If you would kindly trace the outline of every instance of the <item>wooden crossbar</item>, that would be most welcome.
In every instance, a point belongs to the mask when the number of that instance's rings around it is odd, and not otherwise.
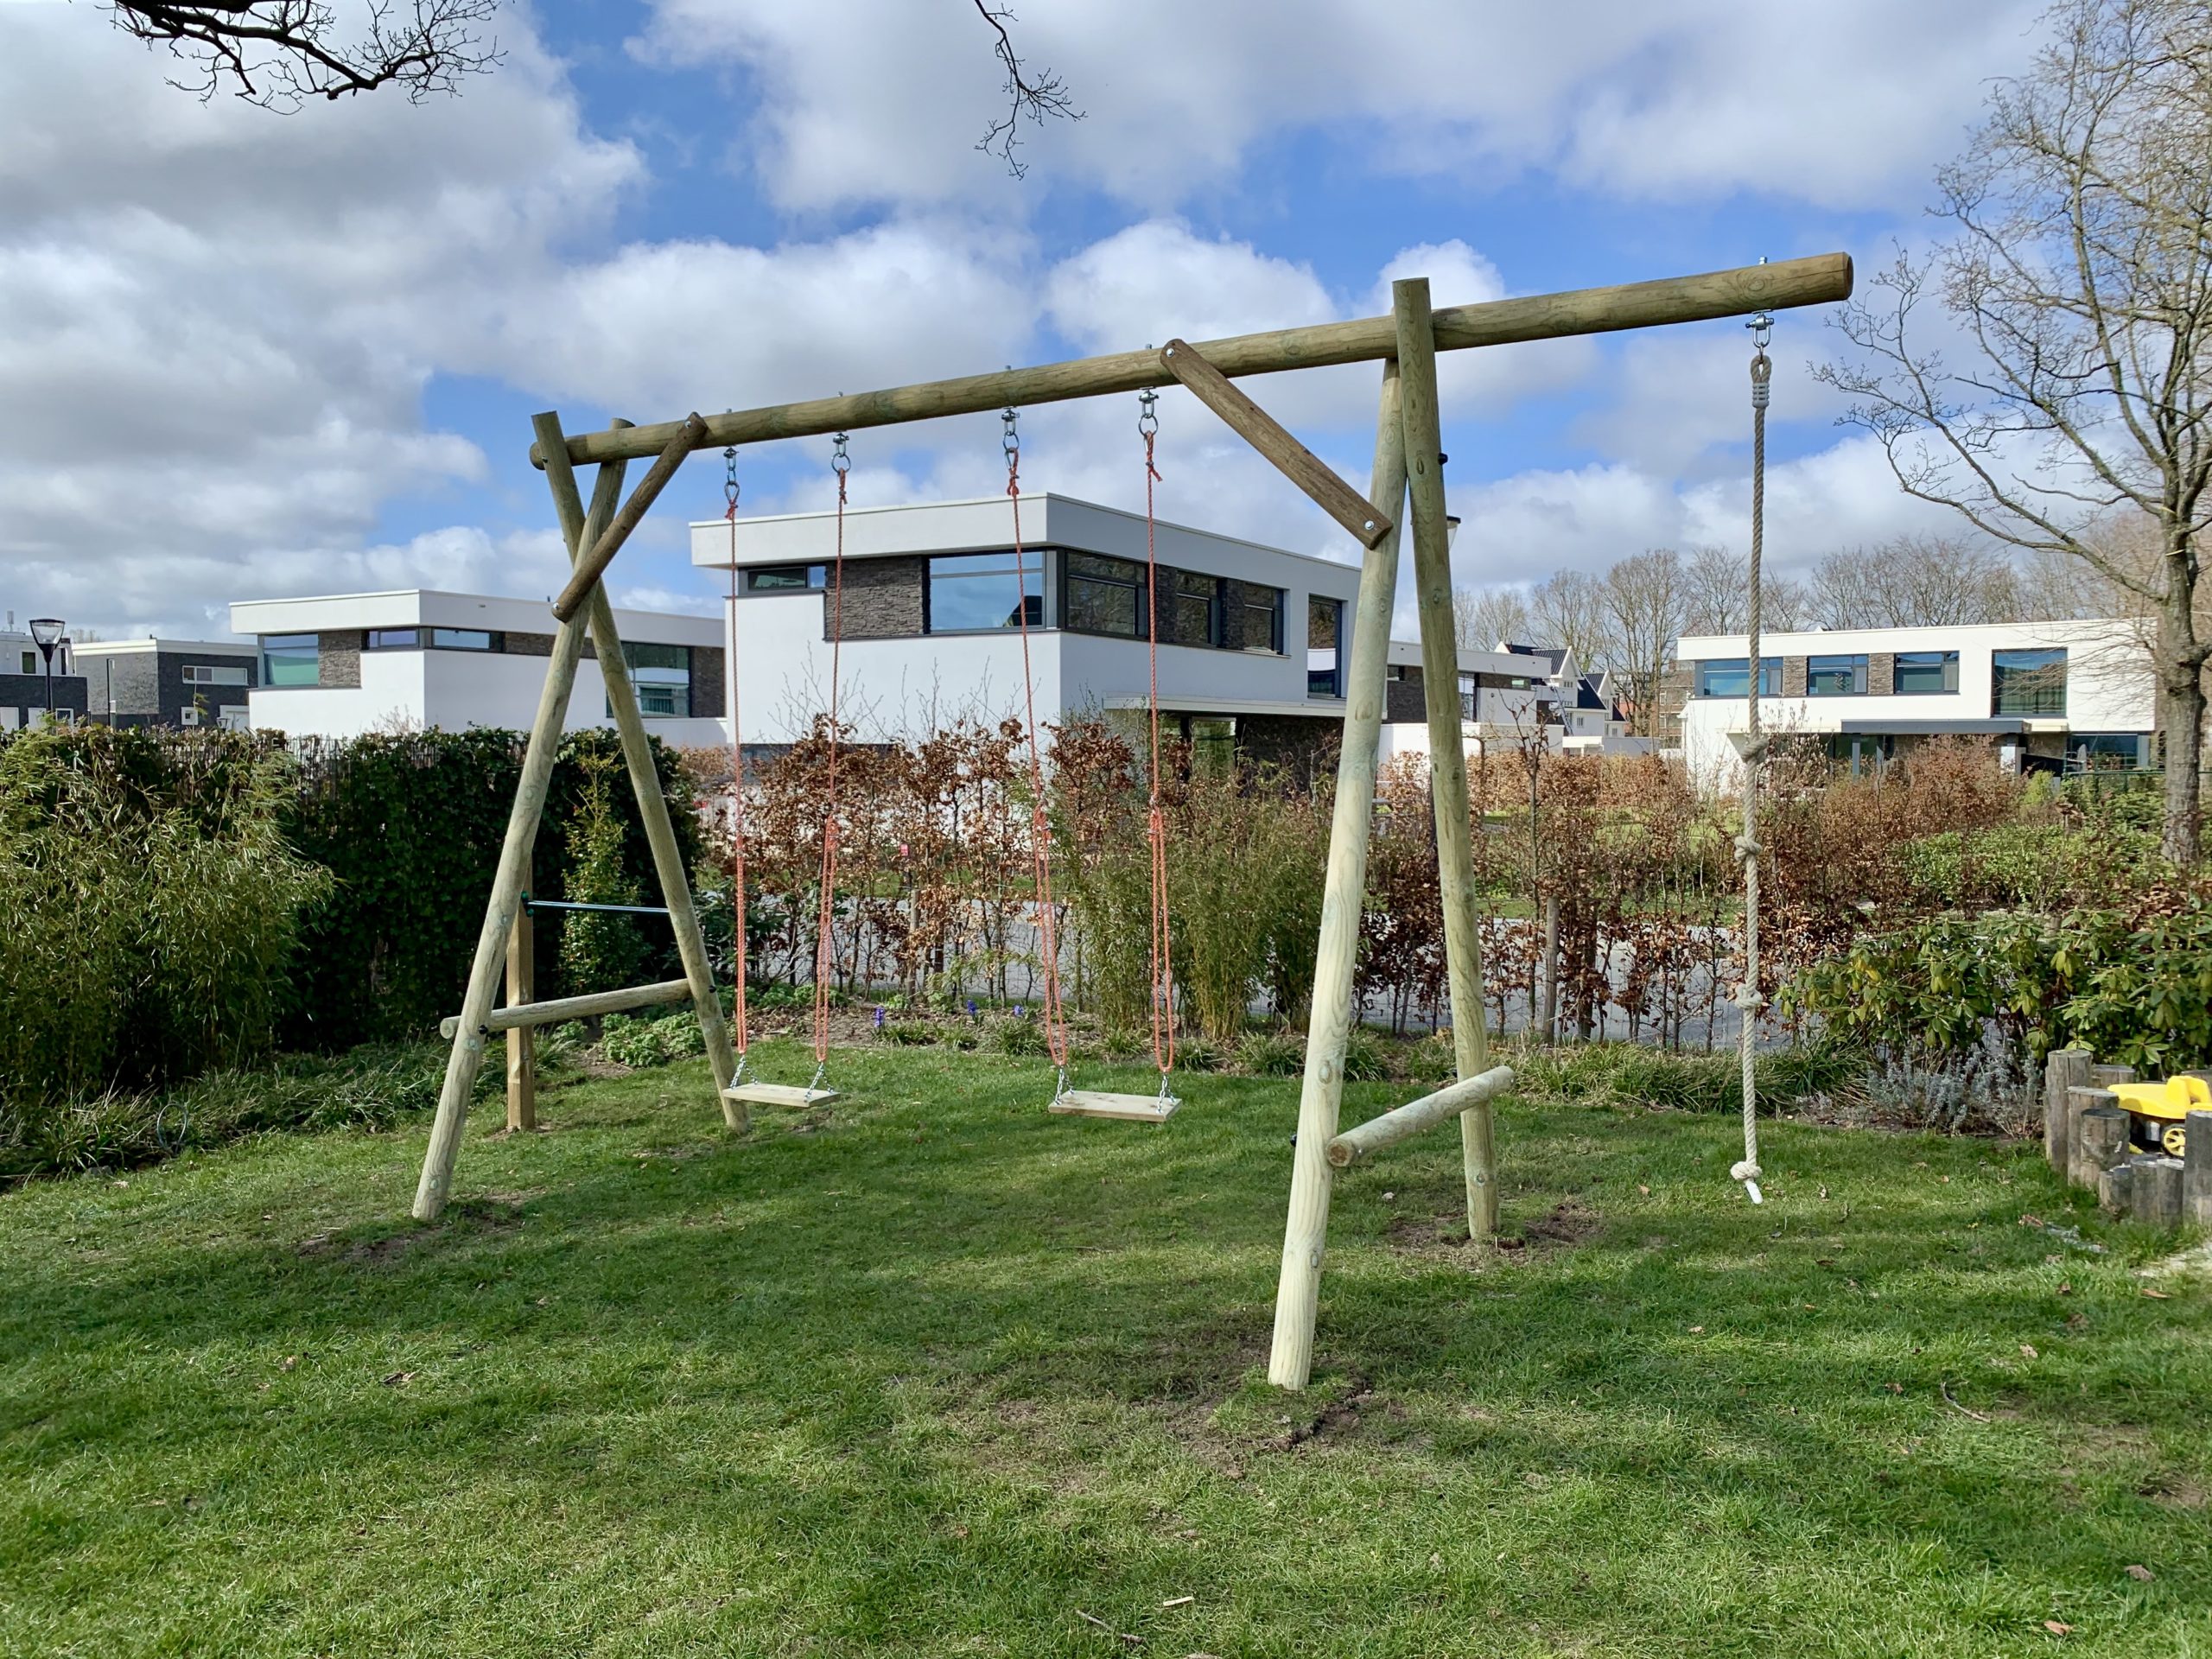
[[[1674,278],[1490,302],[1437,310],[1433,315],[1435,348],[1446,351],[1701,321],[1839,302],[1853,292],[1853,264],[1848,255],[1838,252]],[[1174,379],[1154,348],[709,416],[696,447],[742,445],[1165,386]],[[1388,315],[1193,342],[1210,364],[1230,378],[1397,357],[1397,321]],[[660,423],[575,435],[565,440],[573,464],[661,456],[687,423]],[[543,466],[543,450],[533,445],[531,461]]]
[[[1510,1067],[1497,1066],[1473,1077],[1463,1080],[1374,1118],[1329,1141],[1326,1149],[1327,1162],[1340,1169],[1458,1116],[1510,1090],[1515,1077]]]
[[[491,1032],[536,1027],[637,1008],[690,1001],[692,990],[687,980],[676,980],[608,991],[493,1008],[486,1014],[481,1029]],[[450,1040],[460,1029],[460,1017],[448,1016],[441,1022],[440,1035]]]

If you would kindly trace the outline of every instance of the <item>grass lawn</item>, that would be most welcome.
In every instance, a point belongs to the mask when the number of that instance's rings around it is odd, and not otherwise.
[[[1196,1077],[1165,1128],[1048,1118],[1043,1065],[931,1049],[838,1056],[844,1100],[817,1122],[770,1117],[743,1141],[721,1133],[701,1061],[550,1093],[547,1135],[469,1139],[446,1224],[406,1221],[425,1130],[271,1137],[150,1170],[33,1185],[0,1198],[0,1653],[10,1655],[2212,1655],[2212,1295],[2181,1284],[2154,1300],[2133,1272],[2159,1247],[2071,1208],[2029,1147],[1775,1125],[1765,1145],[1771,1202],[1752,1210],[1727,1179],[1732,1121],[1522,1103],[1503,1111],[1506,1217],[1525,1243],[1484,1262],[1452,1243],[1458,1139],[1446,1129],[1339,1179],[1314,1389],[1293,1398],[1262,1382],[1296,1084]],[[1406,1094],[1354,1087],[1347,1122]],[[2021,1217],[2079,1225],[2101,1254]],[[800,1079],[808,1064],[791,1048],[766,1069]]]

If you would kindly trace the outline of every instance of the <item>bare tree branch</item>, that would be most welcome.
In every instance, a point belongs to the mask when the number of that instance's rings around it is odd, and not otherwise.
[[[1010,10],[982,0],[972,0],[977,12],[995,33],[994,53],[1005,73],[1004,92],[1009,102],[1006,114],[990,122],[976,148],[1001,157],[1013,178],[1025,178],[1027,168],[1016,155],[1024,121],[1041,127],[1050,119],[1082,120],[1085,113],[1074,107],[1071,93],[1063,79],[1049,67],[1030,71],[1016,50],[1007,25],[1019,20]]]
[[[363,31],[351,42],[340,40],[334,8],[325,0],[203,0],[199,3],[171,3],[169,0],[109,0],[115,26],[149,43],[164,45],[189,73],[169,83],[207,100],[227,86],[240,99],[286,112],[313,99],[332,101],[394,84],[404,88],[411,102],[456,91],[461,77],[492,71],[502,59],[495,41],[485,41],[475,31],[494,14],[498,0],[414,0],[405,18],[395,21],[392,0],[368,0]]]

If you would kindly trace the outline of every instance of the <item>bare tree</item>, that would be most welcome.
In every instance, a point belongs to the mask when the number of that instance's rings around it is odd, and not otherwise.
[[[1503,641],[1525,641],[1530,633],[1530,617],[1527,601],[1518,589],[1508,587],[1479,588],[1455,588],[1452,597],[1456,641],[1461,651],[1492,652]]]
[[[116,26],[143,41],[163,46],[188,71],[171,84],[207,100],[226,87],[245,101],[288,112],[316,98],[328,102],[396,84],[417,103],[434,93],[454,93],[462,77],[492,72],[504,54],[479,32],[494,16],[500,0],[415,0],[397,17],[397,0],[359,0],[359,24],[350,39],[341,31],[334,0],[105,0]],[[1011,10],[985,0],[972,2],[993,36],[992,51],[1004,73],[1007,113],[990,121],[976,148],[1001,157],[1015,178],[1027,174],[1016,154],[1023,125],[1083,118],[1063,78],[1051,68],[1032,69],[1017,50],[1009,25],[1018,21]]]
[[[1569,648],[1585,672],[1611,664],[1610,620],[1602,579],[1587,573],[1571,569],[1559,571],[1533,590],[1529,606],[1537,644]]]
[[[1684,603],[1681,632],[1722,636],[1744,631],[1748,626],[1747,562],[1743,554],[1712,543],[1694,548],[1682,565]],[[1762,582],[1763,626],[1775,631],[1791,631],[1808,625],[1811,607],[1806,588],[1787,577],[1767,574]]]
[[[1618,561],[1608,571],[1600,589],[1608,625],[1609,662],[1634,710],[1634,731],[1642,735],[1654,735],[1662,678],[1673,659],[1675,645],[1688,611],[1688,590],[1683,560],[1673,549],[1655,549]]]
[[[2159,725],[2166,741],[2164,855],[2177,866],[2202,856],[2198,768],[2206,699],[2202,671],[2212,650],[2196,621],[2201,542],[2212,506],[2212,16],[2199,0],[2065,0],[2046,15],[2055,36],[2025,75],[1998,83],[1966,154],[1940,175],[1938,213],[1955,234],[1924,263],[1902,254],[1840,323],[1858,356],[1822,373],[1856,400],[1850,417],[1882,441],[1899,482],[1911,495],[1954,508],[1985,535],[2027,549],[2081,559],[2152,610]],[[2113,558],[2094,535],[2096,524],[2130,509],[2154,525],[2156,552],[2144,569]],[[1932,298],[1963,336],[1974,360],[1955,370],[1922,335],[1924,306]]]
[[[497,0],[415,0],[404,19],[394,19],[391,0],[369,0],[358,36],[341,38],[334,6],[326,0],[204,0],[200,3],[165,3],[163,0],[113,0],[109,9],[118,27],[142,40],[167,46],[174,58],[190,67],[187,77],[170,83],[206,100],[227,86],[243,100],[288,111],[315,98],[330,101],[391,85],[398,85],[417,103],[435,92],[452,93],[464,75],[490,72],[501,59],[495,42],[486,42],[476,32],[496,10]]]
[[[982,0],[973,0],[976,10],[995,34],[994,52],[1004,73],[1003,92],[1009,102],[1006,114],[991,121],[976,148],[1001,156],[1014,178],[1026,177],[1027,167],[1016,156],[1021,125],[1026,122],[1041,127],[1051,119],[1082,120],[1084,112],[1076,108],[1064,80],[1050,67],[1031,70],[1018,54],[1007,25],[1018,20],[1011,10]]]
[[[1815,568],[1810,582],[1810,608],[1818,625],[1832,628],[1973,625],[2020,620],[2025,601],[2017,566],[1986,542],[1960,537],[1905,535],[1873,546],[1831,552]]]

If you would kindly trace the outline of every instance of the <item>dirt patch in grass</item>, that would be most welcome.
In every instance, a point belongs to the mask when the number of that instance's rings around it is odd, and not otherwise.
[[[1579,1246],[1595,1236],[1603,1227],[1603,1217],[1578,1198],[1560,1198],[1548,1212],[1516,1230],[1503,1230],[1489,1248],[1471,1248],[1463,1215],[1449,1213],[1430,1217],[1403,1216],[1392,1218],[1387,1234],[1391,1249],[1402,1254],[1453,1262],[1471,1271],[1479,1271],[1496,1262],[1525,1259]]]
[[[386,1224],[312,1234],[295,1245],[295,1254],[303,1258],[332,1260],[378,1268],[394,1265],[425,1248],[457,1236],[503,1233],[520,1225],[524,1205],[539,1191],[489,1193],[452,1201],[445,1219],[436,1224],[392,1230]]]
[[[2208,1494],[2205,1485],[2190,1475],[2173,1471],[2159,1471],[2138,1484],[2137,1491],[2139,1495],[2164,1508],[2201,1511],[2207,1506]]]

